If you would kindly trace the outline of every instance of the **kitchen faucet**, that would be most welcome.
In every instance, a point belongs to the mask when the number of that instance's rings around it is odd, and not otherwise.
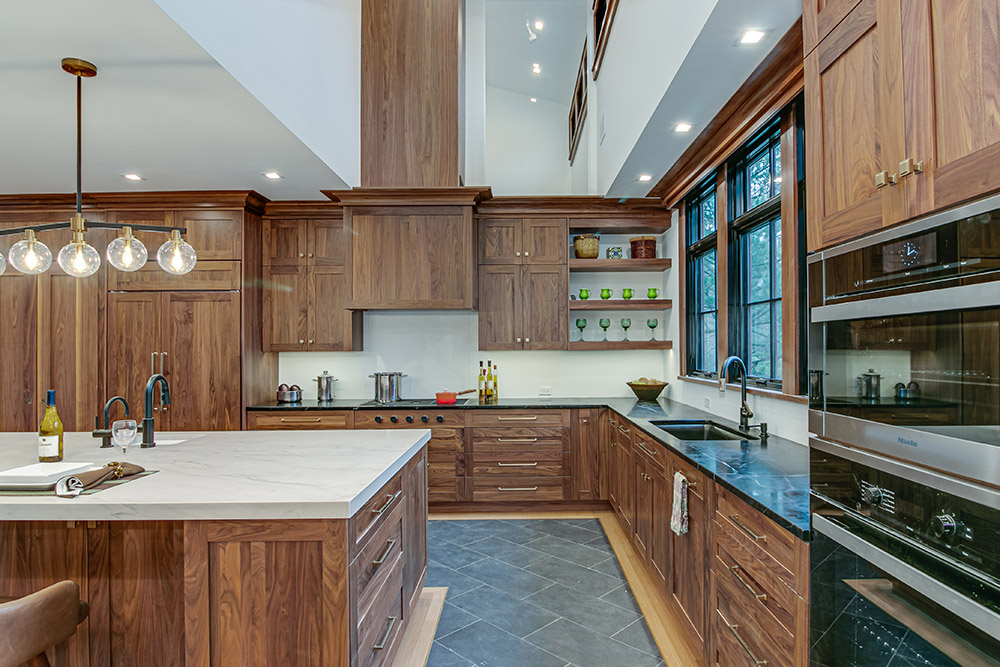
[[[169,385],[166,378],[161,374],[153,374],[148,380],[145,391],[144,414],[141,427],[142,433],[142,439],[141,448],[155,447],[154,434],[154,421],[151,415],[153,411],[152,402],[153,391],[157,383],[161,384],[160,390],[161,404],[163,407],[170,405],[170,398]]]
[[[720,391],[725,391],[728,372],[731,365],[737,364],[740,371],[741,388],[740,429],[747,432],[750,428],[759,428],[761,433],[761,439],[766,441],[767,435],[767,425],[763,421],[759,424],[751,426],[748,420],[754,416],[747,403],[747,389],[746,385],[747,369],[745,364],[741,358],[735,355],[729,357],[724,361],[720,375]]]
[[[95,427],[92,433],[93,437],[102,439],[102,448],[108,448],[112,447],[111,440],[112,435],[109,424],[109,415],[110,409],[116,402],[120,402],[124,407],[125,418],[130,415],[130,408],[128,402],[121,396],[115,396],[107,401],[104,410],[103,430],[100,426],[100,416],[95,416]]]

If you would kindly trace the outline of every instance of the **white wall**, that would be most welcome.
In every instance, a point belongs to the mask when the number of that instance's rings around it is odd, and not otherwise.
[[[489,86],[486,90],[486,138],[485,171],[486,183],[491,186],[494,195],[558,195],[571,193],[571,173],[568,157],[567,129],[569,105],[552,102],[540,97],[535,104],[524,94]]]
[[[465,184],[470,185],[486,185],[485,161],[486,141],[485,133],[486,111],[486,37],[485,0],[465,0]]]

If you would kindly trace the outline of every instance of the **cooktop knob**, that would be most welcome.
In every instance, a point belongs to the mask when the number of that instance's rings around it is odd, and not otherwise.
[[[398,421],[398,417],[394,415],[390,417],[390,421],[393,423],[397,423]]]
[[[439,415],[436,417],[436,421],[439,423],[443,423],[444,419],[443,416]]]
[[[427,415],[423,415],[422,417],[421,415],[421,420],[423,423],[427,423],[429,421],[429,417]]]
[[[414,421],[414,417],[411,415],[409,415],[405,417],[405,419],[407,423],[411,423]]]
[[[957,522],[955,518],[952,514],[943,514],[935,516],[931,520],[931,530],[934,536],[939,539],[954,536],[957,531]]]
[[[377,423],[381,423],[383,422],[383,418],[381,415],[377,415],[376,417],[375,415],[374,421]]]

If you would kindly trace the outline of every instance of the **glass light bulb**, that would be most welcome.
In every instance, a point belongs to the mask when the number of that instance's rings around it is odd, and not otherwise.
[[[190,245],[178,237],[170,239],[161,246],[157,253],[157,262],[166,272],[176,275],[183,275],[189,273],[194,267],[197,261],[196,253]]]
[[[0,275],[1,275],[5,272],[7,263],[2,254],[1,252],[0,255]]]
[[[136,271],[146,264],[148,257],[148,253],[143,243],[136,238],[129,236],[119,236],[109,243],[106,253],[107,260],[116,269],[127,272]]]
[[[100,255],[94,248],[85,242],[71,242],[60,250],[57,260],[60,267],[69,275],[82,278],[93,274],[100,268]]]
[[[46,272],[52,264],[52,253],[45,244],[33,239],[22,239],[11,247],[8,257],[11,265],[20,272],[29,275],[36,275]]]

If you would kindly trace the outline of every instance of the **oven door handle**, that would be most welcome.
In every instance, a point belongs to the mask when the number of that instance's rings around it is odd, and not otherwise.
[[[815,307],[810,309],[811,322],[816,323],[884,317],[932,312],[955,311],[1000,306],[1000,289],[984,289],[984,283],[980,283],[930,290],[907,294],[888,296]]]
[[[1000,635],[1000,615],[975,601],[967,597],[905,562],[855,535],[845,528],[815,512],[812,516],[812,528],[831,539],[881,570],[922,594],[942,607],[947,609],[989,635],[995,637]]]

